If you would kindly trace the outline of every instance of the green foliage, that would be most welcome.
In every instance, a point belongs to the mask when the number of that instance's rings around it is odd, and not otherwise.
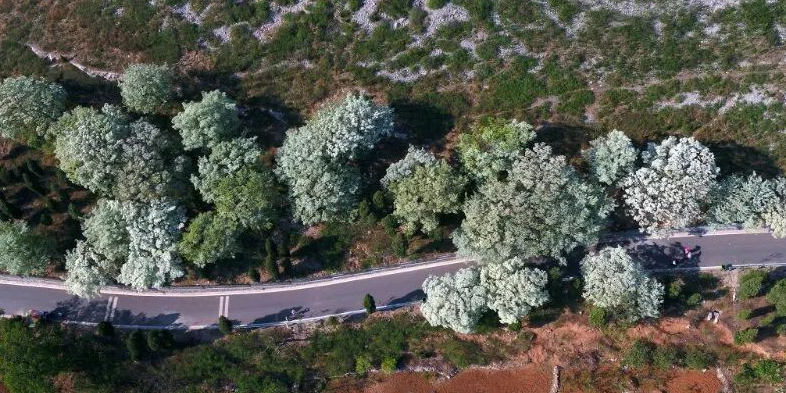
[[[394,255],[400,258],[406,257],[408,253],[408,242],[406,236],[402,233],[396,233],[393,237],[391,244],[391,249]]]
[[[754,269],[741,276],[738,283],[737,296],[742,300],[759,296],[763,288],[768,275],[766,271],[762,270]]]
[[[38,78],[21,77],[7,78],[0,83],[0,135],[7,138],[25,142],[36,145],[49,138],[48,131],[50,127],[66,109],[67,97],[65,90],[60,86]]]
[[[657,368],[662,369],[669,369],[680,364],[680,355],[678,349],[671,345],[663,345],[661,346],[656,346],[652,354],[652,365]]]
[[[591,148],[582,151],[582,156],[587,160],[590,165],[590,169],[594,176],[602,183],[610,186],[620,179],[626,176],[634,169],[634,165],[638,155],[638,151],[634,147],[630,139],[622,132],[615,130],[605,136],[594,140],[590,142]]]
[[[516,159],[524,149],[536,137],[533,127],[527,123],[491,118],[479,124],[467,133],[461,134],[457,148],[464,168],[474,179],[482,180],[493,179],[502,179],[506,178]]]
[[[271,228],[278,215],[280,207],[280,198],[277,188],[277,184],[271,171],[266,168],[254,168],[244,167],[218,181],[212,191],[214,203],[218,214],[221,218],[236,222],[240,227],[258,230]]]
[[[771,304],[775,305],[778,315],[786,316],[786,279],[781,279],[776,282],[772,287],[767,294],[767,299]]]
[[[24,221],[9,222],[0,220],[0,269],[16,275],[24,275],[37,274],[43,272],[54,253],[54,240],[33,231]]]
[[[441,8],[448,4],[451,0],[427,0],[426,5],[429,9],[433,10]]]
[[[276,261],[272,255],[265,256],[265,261],[264,266],[266,271],[270,277],[271,281],[277,281],[279,278],[279,267]]]
[[[367,314],[371,314],[375,312],[376,310],[376,304],[374,298],[368,293],[364,295],[363,300],[363,305],[367,313]]]
[[[52,380],[60,371],[65,371],[67,364],[66,352],[62,344],[60,330],[55,326],[40,326],[36,328],[30,328],[24,320],[19,319],[0,319],[0,352],[4,355],[0,356],[0,375],[2,375],[2,382],[11,392],[42,393],[54,391]]]
[[[190,222],[178,245],[178,250],[184,258],[200,268],[213,263],[220,259],[233,257],[239,251],[238,240],[239,231],[235,222],[213,212],[206,212],[198,215]]]
[[[147,350],[147,345],[145,337],[141,330],[135,330],[130,333],[126,339],[126,347],[130,358],[134,361],[138,361],[142,359],[146,354]]]
[[[689,346],[685,351],[685,365],[690,368],[697,370],[705,370],[714,365],[716,361],[716,356],[709,348],[696,346]]]
[[[406,17],[411,6],[411,0],[385,0],[387,1],[380,2],[378,7],[378,11],[383,13],[395,19],[399,18]]]
[[[750,318],[752,313],[753,312],[749,309],[742,309],[737,313],[735,317],[739,320],[746,320]]]
[[[393,373],[397,370],[397,366],[398,362],[396,358],[392,357],[386,357],[382,360],[380,368],[383,372],[388,373],[388,374]]]
[[[148,330],[146,336],[146,340],[148,348],[153,352],[157,352],[164,351],[168,350],[172,348],[174,344],[174,338],[169,330]]]
[[[590,325],[597,328],[601,328],[606,326],[608,322],[608,318],[606,310],[603,307],[593,306],[590,310],[588,317]]]
[[[783,382],[784,378],[784,368],[782,364],[774,360],[764,359],[754,362],[756,363],[747,363],[743,364],[741,371],[734,377],[734,381],[741,386],[749,386],[758,383],[777,384]]]
[[[261,281],[261,276],[259,270],[255,267],[251,267],[250,269],[249,267],[248,275],[251,281],[256,283],[257,282]]]
[[[225,335],[228,335],[232,333],[233,329],[233,322],[224,316],[220,316],[218,320],[218,325],[219,331]]]
[[[627,351],[624,356],[623,362],[627,365],[635,368],[639,368],[647,366],[652,363],[652,354],[654,349],[654,345],[648,341],[637,340]]]
[[[740,330],[734,333],[734,343],[738,345],[743,345],[749,343],[751,343],[755,341],[758,335],[758,328],[750,328],[746,329]]]
[[[483,352],[478,343],[471,341],[467,341],[455,338],[451,338],[441,343],[438,348],[444,357],[454,365],[459,368],[465,368],[471,365],[484,365],[488,363],[488,359],[483,354]]]
[[[124,104],[131,110],[144,114],[152,114],[158,112],[170,99],[172,92],[172,77],[169,69],[165,66],[159,66],[151,64],[131,64],[124,72],[123,77],[119,85]]]
[[[355,372],[360,375],[364,375],[373,368],[373,363],[372,365],[371,358],[367,355],[360,355],[355,358]]]
[[[236,104],[223,92],[215,90],[210,92],[203,92],[201,101],[184,103],[183,106],[184,110],[172,119],[173,128],[179,131],[183,139],[184,149],[189,150],[214,147],[218,142],[225,141],[237,136],[240,125]]]
[[[109,337],[114,336],[115,332],[114,326],[113,326],[111,322],[106,321],[102,321],[97,324],[97,326],[96,330],[99,335],[105,337]]]

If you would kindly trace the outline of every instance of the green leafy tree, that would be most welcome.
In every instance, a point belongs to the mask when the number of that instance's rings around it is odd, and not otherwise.
[[[186,150],[205,148],[211,148],[218,143],[238,136],[240,122],[236,105],[225,93],[216,90],[202,94],[202,100],[197,102],[191,102],[183,104],[184,110],[173,118],[173,127],[180,132]]]
[[[147,346],[145,336],[141,330],[135,330],[130,333],[126,340],[126,345],[130,358],[134,361],[138,361],[142,359],[146,353]]]
[[[271,281],[277,281],[279,278],[279,269],[278,265],[276,261],[272,255],[265,256],[265,269],[270,277]]]
[[[664,290],[663,285],[653,278],[621,247],[607,247],[597,253],[589,254],[580,262],[585,284],[583,296],[589,302],[595,306],[616,311],[627,319],[635,321],[641,318],[650,317],[654,318],[660,315],[659,309],[663,302]]]
[[[763,288],[768,276],[767,272],[760,270],[756,270],[754,269],[741,276],[739,280],[737,292],[738,297],[743,300],[759,296]]]
[[[387,183],[387,187],[394,199],[394,208],[393,215],[400,219],[409,233],[414,233],[418,228],[427,233],[434,231],[439,225],[439,215],[458,212],[460,208],[460,203],[467,180],[462,176],[456,173],[443,159],[429,164],[422,164],[414,167],[409,175]]]
[[[363,304],[367,314],[371,314],[375,312],[376,310],[376,306],[375,299],[369,294],[365,294],[364,298],[363,299]]]
[[[329,221],[350,221],[353,217],[352,212],[357,205],[361,189],[361,175],[352,163],[365,157],[379,140],[393,131],[392,109],[379,105],[361,96],[349,95],[342,102],[322,108],[304,127],[288,131],[284,144],[278,151],[276,175],[289,186],[289,196],[293,203],[294,216],[306,225]]]
[[[121,96],[125,105],[132,110],[144,114],[150,114],[158,112],[170,99],[172,94],[172,74],[166,66],[162,66],[150,64],[134,64],[126,68],[119,84]]]
[[[621,131],[614,130],[606,135],[590,142],[591,148],[582,151],[582,155],[589,164],[592,173],[600,183],[611,185],[623,178],[633,171],[638,152],[628,137]]]
[[[491,179],[482,184],[476,193],[464,203],[463,211],[466,217],[452,238],[460,256],[478,257],[483,261],[502,261],[518,256],[522,258],[549,256],[562,260],[564,255],[578,246],[591,244],[597,240],[612,206],[599,186],[584,182],[566,162],[564,156],[554,156],[547,145],[537,144],[515,160],[506,180]]]
[[[217,186],[222,180],[246,167],[257,167],[261,152],[252,138],[236,138],[216,143],[208,156],[198,158],[198,175],[192,175],[191,180],[195,187],[206,202],[215,202]]]
[[[280,200],[275,179],[270,171],[259,166],[258,168],[245,167],[220,180],[212,191],[217,211],[221,217],[237,222],[241,227],[254,229],[267,229],[271,228],[277,216]]]
[[[221,332],[225,335],[228,335],[232,333],[233,329],[233,322],[224,316],[220,316],[218,320],[218,327]]]
[[[178,250],[184,258],[200,268],[224,258],[232,258],[239,250],[238,240],[239,232],[236,222],[229,220],[214,212],[206,212],[198,215],[190,222],[179,243]]]
[[[2,375],[2,383],[10,392],[37,393],[46,393],[54,391],[53,380],[58,373],[67,370],[68,358],[63,343],[63,337],[57,325],[48,325],[32,328],[21,318],[0,319],[0,375]]]
[[[0,85],[0,135],[6,138],[36,144],[48,137],[48,131],[50,127],[66,109],[67,95],[64,89],[59,85],[48,82],[43,79],[22,76],[13,78],[6,78]]]
[[[21,275],[35,274],[43,272],[54,253],[54,242],[49,238],[35,232],[23,221],[0,221],[0,268],[12,274]]]
[[[773,186],[777,196],[776,200],[764,214],[763,216],[765,224],[771,228],[773,236],[781,238],[786,237],[786,178],[781,177],[773,181]]]
[[[519,158],[521,151],[525,149],[535,137],[535,132],[532,126],[525,122],[507,121],[500,119],[491,119],[475,127],[470,133],[461,134],[457,148],[463,167],[475,180],[499,180],[504,178],[511,169],[515,161]]]
[[[624,199],[629,215],[637,221],[641,230],[651,233],[662,233],[688,227],[702,218],[702,204],[715,183],[715,179],[719,171],[711,151],[693,138],[683,138],[669,137],[656,146],[652,145],[642,156],[644,162],[647,166],[641,168],[626,178],[623,184],[625,193]]]
[[[385,176],[379,181],[384,188],[389,188],[392,184],[397,182],[402,179],[410,177],[414,174],[415,169],[419,167],[426,167],[436,165],[438,161],[432,153],[424,149],[414,147],[410,145],[404,158],[392,164],[387,168]],[[383,202],[384,202],[384,195],[382,195]]]
[[[782,316],[786,316],[786,279],[781,279],[774,284],[767,294],[767,299],[771,304],[775,305],[778,314]]]

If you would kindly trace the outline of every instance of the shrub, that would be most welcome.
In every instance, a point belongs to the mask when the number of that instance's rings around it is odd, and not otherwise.
[[[770,325],[774,322],[777,317],[777,315],[773,313],[766,316],[760,320],[759,325],[762,326],[766,326]]]
[[[734,337],[734,343],[738,345],[743,345],[749,343],[751,343],[755,341],[758,334],[758,328],[750,328],[735,332]]]
[[[167,67],[148,64],[133,64],[125,70],[122,81],[119,84],[123,101],[127,107],[137,112],[144,114],[151,114],[156,112],[170,100],[172,88],[172,77]]]
[[[778,314],[786,316],[786,279],[781,279],[771,288],[767,294],[767,298],[769,302],[775,306]]]
[[[373,368],[372,362],[370,356],[365,354],[355,357],[355,371],[357,374],[364,375]]]
[[[151,351],[156,352],[169,349],[173,346],[174,339],[170,331],[166,330],[149,330],[146,335],[147,343],[148,347]]]
[[[391,248],[395,256],[402,258],[407,255],[407,250],[408,246],[407,244],[407,240],[404,234],[400,233],[396,233],[392,240]]]
[[[591,326],[598,328],[604,327],[607,325],[608,319],[607,313],[605,309],[601,307],[593,306],[589,313],[589,322]]]
[[[379,3],[378,7],[378,11],[383,13],[393,18],[399,18],[406,17],[408,13],[411,4],[411,0],[386,0]]]
[[[765,359],[767,360],[761,360],[753,364],[747,363],[743,364],[741,371],[735,376],[735,382],[740,385],[747,386],[757,383],[768,383],[772,384],[781,383],[783,380],[783,365],[773,360]]]
[[[517,321],[512,323],[507,325],[507,326],[510,331],[517,332],[521,330],[522,326],[521,322],[519,321]]]
[[[272,281],[275,281],[279,279],[279,271],[278,266],[273,256],[269,254],[265,259],[265,269],[269,276]]]
[[[221,332],[226,335],[228,335],[232,332],[233,328],[233,323],[229,319],[224,316],[220,316],[218,320],[218,327]]]
[[[99,335],[105,337],[109,337],[114,336],[115,330],[111,322],[106,321],[102,321],[97,324],[97,328],[96,330]]]
[[[753,270],[740,277],[739,286],[737,292],[739,299],[747,299],[755,297],[759,295],[767,278],[767,272],[760,270]]]
[[[146,345],[145,338],[141,330],[137,330],[132,332],[127,338],[126,343],[130,358],[134,361],[138,361],[143,357],[145,353]]]
[[[364,296],[363,300],[363,304],[367,314],[371,314],[375,312],[376,310],[376,306],[374,298],[368,293]]]
[[[749,309],[742,309],[737,313],[735,317],[740,320],[746,320],[750,318],[752,313],[753,312]]]
[[[381,364],[381,370],[387,373],[392,373],[396,371],[397,367],[397,359],[393,357],[388,357],[384,358]]]
[[[426,0],[426,5],[428,8],[433,10],[441,8],[448,4],[451,0]]]
[[[259,272],[256,267],[250,267],[248,273],[249,277],[251,281],[255,282],[259,282],[261,280],[261,276]]]
[[[776,333],[780,336],[782,336],[786,335],[786,323],[782,323],[778,325],[776,329]]]
[[[678,364],[679,360],[679,354],[676,348],[670,345],[660,346],[656,348],[652,355],[652,365],[660,369],[668,369]]]
[[[649,342],[641,340],[637,340],[627,352],[624,357],[623,361],[626,365],[637,368],[649,365],[652,361],[651,355],[655,347]]]
[[[686,349],[685,358],[685,365],[690,368],[698,370],[703,370],[708,368],[714,364],[716,360],[714,353],[710,352],[705,348],[693,346]]]
[[[690,295],[686,301],[686,305],[689,307],[693,307],[701,303],[703,299],[701,294],[699,293],[692,293],[694,294]]]
[[[439,350],[445,358],[458,368],[465,368],[471,365],[483,365],[489,362],[484,356],[479,344],[472,341],[466,341],[455,338],[452,338],[439,345]]]

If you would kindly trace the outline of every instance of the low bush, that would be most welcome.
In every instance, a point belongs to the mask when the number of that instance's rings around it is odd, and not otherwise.
[[[766,383],[771,384],[782,383],[784,379],[783,372],[784,372],[783,365],[773,360],[766,359],[753,363],[744,363],[741,370],[734,378],[736,383],[745,386],[757,383]]]
[[[663,346],[658,346],[652,354],[652,365],[660,369],[668,369],[673,367],[679,365],[679,351],[674,346],[668,345]]]
[[[739,320],[746,320],[750,318],[753,312],[749,309],[742,309],[734,316]]]
[[[589,313],[589,322],[591,326],[599,328],[606,326],[608,321],[608,316],[606,311],[604,308],[593,306]]]
[[[764,270],[753,270],[740,277],[737,293],[739,299],[749,299],[758,296],[761,292],[768,275]]]
[[[231,334],[233,329],[233,322],[224,316],[220,316],[218,320],[218,327],[219,329],[223,334],[227,335]]]
[[[690,368],[698,370],[704,370],[715,364],[716,360],[716,357],[714,353],[703,347],[691,346],[686,349],[685,354],[685,365]]]
[[[441,354],[454,365],[459,368],[465,368],[471,365],[484,365],[488,363],[488,359],[483,354],[482,349],[478,343],[471,341],[466,341],[455,338],[451,338],[439,344],[438,349]]]
[[[743,345],[749,343],[751,343],[755,341],[758,335],[758,328],[750,328],[748,329],[741,330],[734,333],[734,343],[738,345]]]
[[[646,366],[652,363],[652,354],[655,346],[649,342],[641,340],[637,340],[625,354],[624,356],[623,363],[631,367],[637,368]]]

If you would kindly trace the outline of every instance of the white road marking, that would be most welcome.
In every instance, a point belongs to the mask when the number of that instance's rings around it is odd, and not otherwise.
[[[228,318],[229,316],[229,296],[225,296],[224,307],[224,311],[223,315]]]
[[[219,304],[218,315],[219,317],[223,316],[224,302],[224,296],[220,296],[222,297],[219,297]]]
[[[119,299],[116,295],[113,302],[109,319],[111,322],[114,318],[116,309],[117,309],[117,304]]]
[[[115,312],[118,300],[118,296],[110,296],[107,301],[106,312],[105,311],[104,321],[110,321],[113,319]]]

